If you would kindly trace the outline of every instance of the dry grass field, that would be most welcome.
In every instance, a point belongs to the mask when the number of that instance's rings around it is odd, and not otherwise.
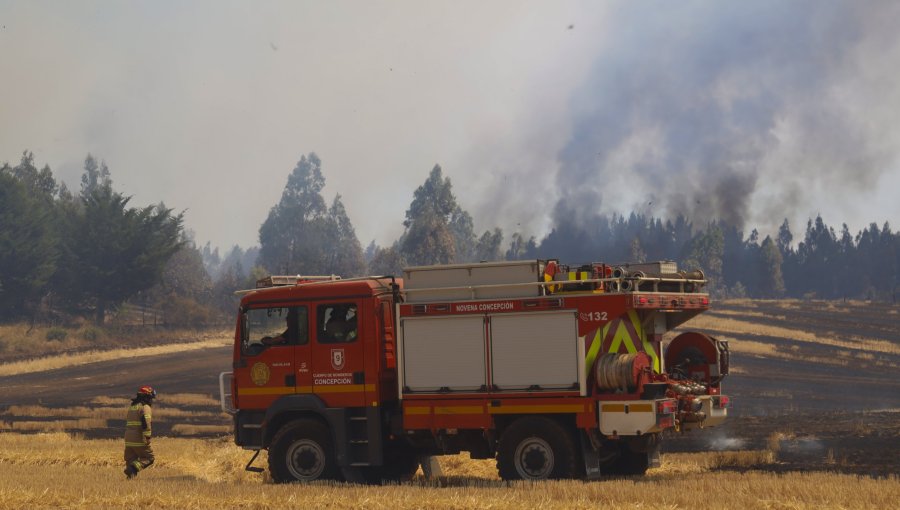
[[[395,510],[425,508],[638,508],[645,509],[762,508],[773,509],[830,508],[862,509],[895,507],[900,495],[900,480],[895,476],[880,479],[828,472],[774,474],[765,471],[766,466],[777,462],[775,452],[765,451],[666,454],[662,468],[649,471],[648,476],[591,482],[567,481],[537,483],[506,483],[497,479],[493,461],[473,461],[463,455],[441,458],[444,476],[428,481],[419,475],[411,482],[400,485],[377,487],[332,483],[281,486],[267,483],[266,475],[243,471],[247,453],[232,445],[228,439],[194,439],[160,438],[153,443],[159,462],[130,482],[121,474],[121,443],[117,440],[88,440],[64,433],[20,434],[0,434],[0,508],[355,508]]]
[[[731,419],[722,427],[682,435],[670,433],[663,444],[662,466],[642,478],[507,484],[498,479],[494,461],[474,461],[463,455],[439,458],[445,476],[431,481],[420,476],[406,484],[382,487],[329,484],[277,486],[267,476],[242,470],[251,454],[231,444],[229,417],[218,408],[216,374],[230,366],[230,332],[143,332],[136,336],[87,339],[82,327],[71,332],[64,341],[45,340],[45,332],[20,326],[0,326],[0,508],[121,508],[137,506],[159,508],[630,508],[896,508],[900,497],[900,306],[860,302],[733,300],[714,304],[712,309],[681,328],[700,330],[730,341],[732,369],[724,388],[732,398]],[[128,397],[136,385],[147,382],[163,390],[154,411],[157,465],[128,483],[121,472],[121,434]],[[255,463],[265,467],[264,453]]]

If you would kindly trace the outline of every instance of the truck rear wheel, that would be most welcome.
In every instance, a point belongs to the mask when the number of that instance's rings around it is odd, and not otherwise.
[[[322,479],[334,479],[337,470],[330,433],[322,423],[313,419],[299,419],[286,424],[277,432],[269,448],[269,469],[274,482],[279,483],[302,481],[312,481]]]
[[[571,478],[576,477],[576,452],[571,433],[559,423],[546,417],[526,417],[513,422],[503,433],[499,441],[497,463],[500,477],[505,480],[537,480]]]

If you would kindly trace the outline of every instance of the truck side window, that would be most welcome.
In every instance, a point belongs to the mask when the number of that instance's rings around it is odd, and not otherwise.
[[[308,340],[308,311],[306,307],[274,307],[247,310],[244,317],[245,324],[243,329],[242,348],[245,354],[252,355],[257,354],[269,346],[298,345],[306,344]]]
[[[353,303],[341,303],[339,304],[331,304],[319,305],[317,311],[317,338],[320,343],[342,343],[353,342],[357,337],[357,306]]]

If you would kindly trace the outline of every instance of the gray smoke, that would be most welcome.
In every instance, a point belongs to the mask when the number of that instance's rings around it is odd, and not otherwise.
[[[682,214],[699,223],[715,218],[740,227],[751,221],[755,225],[772,226],[799,210],[803,215],[828,201],[863,197],[898,160],[900,152],[900,122],[894,117],[900,105],[900,2],[813,1],[797,2],[692,2],[628,3],[616,12],[617,33],[572,103],[575,110],[573,134],[559,155],[560,198],[555,209],[555,222],[588,220],[595,214],[634,211],[664,218]]]

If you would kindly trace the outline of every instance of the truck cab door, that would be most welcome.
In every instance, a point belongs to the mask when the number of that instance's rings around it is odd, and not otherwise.
[[[314,327],[312,338],[312,383],[313,393],[317,395],[330,407],[362,407],[366,405],[366,395],[367,387],[365,383],[364,344],[366,337],[361,307],[357,301],[343,300],[337,300],[316,305]]]
[[[241,318],[240,357],[234,368],[238,400],[242,409],[266,409],[279,397],[301,391],[304,384],[310,389],[308,365],[305,379],[302,371],[303,351],[307,352],[305,359],[309,360],[309,315],[307,306],[272,305],[265,307],[251,308],[244,311]]]

